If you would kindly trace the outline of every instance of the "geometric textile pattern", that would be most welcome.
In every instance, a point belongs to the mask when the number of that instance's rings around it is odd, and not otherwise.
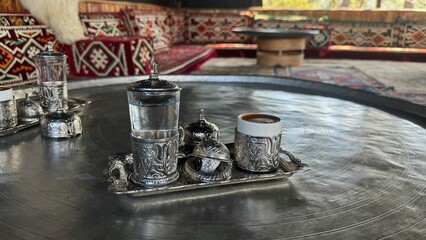
[[[329,46],[331,35],[331,31],[327,26],[322,24],[317,21],[313,20],[310,21],[306,20],[295,21],[275,20],[255,20],[255,28],[264,28],[268,29],[272,28],[287,29],[317,29],[320,33],[313,36],[309,38],[306,45],[306,49],[328,48]]]
[[[256,20],[254,26],[255,24],[255,28],[264,28],[268,29],[272,28],[293,29],[303,29],[307,27],[308,26],[321,26],[325,28],[326,26],[318,21],[319,20],[299,20],[295,21],[283,20],[265,20],[261,19],[263,20]]]
[[[92,36],[96,37],[97,36],[126,36],[130,34],[125,23],[124,17],[124,13],[105,13],[100,12],[100,13],[79,13],[80,20],[83,26],[86,36]]]
[[[43,23],[34,17],[29,13],[0,13],[0,26],[27,26],[44,25]]]
[[[291,72],[291,77],[310,80],[329,84],[333,84],[348,87],[355,89],[360,89],[371,92],[377,92],[381,91],[386,87],[382,83],[371,77],[363,73],[359,70],[355,68],[340,68],[318,67],[301,67]]]
[[[426,21],[424,20],[425,21],[411,22],[406,22],[403,29],[398,36],[403,41],[399,41],[401,45],[399,47],[403,47],[426,48]]]
[[[200,13],[198,14],[191,14],[186,17],[187,25],[187,31],[188,31],[186,40],[190,43],[214,43],[221,42],[246,43],[250,38],[245,34],[237,34],[231,31],[233,28],[240,27],[251,27],[251,20],[248,16],[237,14],[204,14]]]
[[[14,14],[0,14],[0,85],[15,86],[33,83],[37,80],[37,75],[33,58],[37,54],[41,52],[47,51],[47,43],[52,42],[55,51],[62,51],[62,44],[58,42],[56,38],[47,27],[39,22],[34,18],[25,13],[22,14],[16,13]]]
[[[168,20],[169,18],[168,26],[170,26],[170,31],[171,43],[173,44],[177,43],[181,43],[185,41],[185,17],[183,13],[178,13],[176,12],[170,15],[169,14]]]
[[[184,44],[180,45],[176,45],[172,46],[168,52],[164,52],[155,54],[155,60],[158,64],[158,71],[163,74],[178,73],[186,73],[187,68],[193,69],[194,65],[199,65],[212,57],[216,54],[215,50],[205,46],[201,45],[187,45]]]
[[[138,62],[141,61],[146,61],[148,55],[142,52],[151,49],[149,41],[143,41],[147,39],[136,36],[134,37],[97,37],[93,39],[87,39],[78,41],[74,44],[65,46],[65,52],[68,57],[68,61],[71,78],[78,77],[93,77],[116,76],[127,76],[145,72],[145,67],[148,62]]]
[[[332,30],[332,35],[331,37],[332,45],[346,45],[364,47],[393,47],[394,37],[394,23],[366,22],[330,21],[330,27]]]
[[[132,65],[133,64],[134,71],[133,75],[145,75],[149,73],[148,69],[149,69],[150,64],[154,61],[154,54],[153,43],[152,38],[150,38],[138,37],[136,41],[131,41]]]
[[[327,49],[329,46],[331,35],[331,30],[329,29],[318,29],[320,33],[313,36],[308,39],[306,49],[313,49],[326,47]],[[314,28],[308,28],[311,29],[316,29]]]
[[[156,52],[168,51],[171,44],[171,40],[170,27],[168,24],[168,16],[166,11],[150,11],[134,10],[130,10],[125,12],[126,20],[128,27],[132,31],[132,35],[136,35],[146,37],[151,37],[153,40],[155,53]]]

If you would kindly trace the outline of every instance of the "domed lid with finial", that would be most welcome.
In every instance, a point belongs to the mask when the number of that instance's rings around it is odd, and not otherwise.
[[[64,54],[53,50],[53,46],[52,42],[48,42],[47,45],[47,51],[38,53],[34,57],[34,61],[37,62],[35,63],[40,65],[47,64],[65,64],[67,56]]]
[[[210,122],[208,122],[205,118],[203,109],[201,109],[200,112],[200,116],[198,121],[189,124],[184,128],[185,132],[185,144],[189,145],[190,146],[194,146],[199,143],[200,143],[209,139],[220,140],[220,131],[218,127],[214,124]]]
[[[226,146],[226,145],[217,140],[213,139],[209,139],[205,141],[196,145],[191,155],[195,157],[202,158],[206,158],[212,160],[222,161],[227,162],[231,162],[230,158],[230,154],[229,150]]]
[[[130,91],[139,92],[149,92],[153,91],[157,92],[172,91],[177,91],[181,89],[175,84],[166,80],[160,80],[158,74],[158,64],[155,62],[153,62],[150,67],[150,74],[148,79],[144,80],[137,81],[133,83],[132,83],[126,88]]]

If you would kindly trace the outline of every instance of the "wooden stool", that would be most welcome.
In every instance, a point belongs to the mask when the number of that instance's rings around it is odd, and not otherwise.
[[[257,62],[259,65],[271,67],[278,65],[285,66],[301,66],[304,58],[304,51],[306,43],[306,37],[296,37],[294,38],[258,38],[257,41],[258,45],[257,54]]]
[[[304,57],[304,52],[306,44],[306,37],[307,37],[319,34],[319,30],[299,29],[281,29],[277,28],[271,29],[238,28],[237,28],[234,28],[232,31],[239,34],[245,34],[252,35],[257,37],[258,50],[257,51],[257,64],[264,66],[273,67],[278,65],[283,67],[296,66],[302,65]]]

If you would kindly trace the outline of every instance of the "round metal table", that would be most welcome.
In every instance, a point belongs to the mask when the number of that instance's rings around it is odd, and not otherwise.
[[[204,108],[206,118],[220,127],[223,143],[232,142],[237,116],[245,112],[267,112],[280,116],[284,121],[282,147],[294,153],[312,168],[309,172],[299,173],[285,179],[139,197],[113,194],[107,191],[107,183],[103,171],[107,166],[108,156],[118,152],[130,152],[130,126],[126,93],[126,84],[108,85],[122,81],[129,82],[141,78],[101,79],[70,83],[69,96],[93,101],[79,111],[83,125],[83,134],[79,137],[67,140],[55,140],[41,137],[39,127],[34,127],[0,139],[0,239],[301,239],[378,239],[388,237],[399,239],[420,239],[426,235],[426,180],[426,131],[424,127],[412,121],[376,108],[330,97],[293,92],[303,90],[303,83],[291,88],[282,84],[287,79],[268,77],[225,76],[164,76],[169,80],[175,80],[182,89],[180,119],[181,125],[198,120],[199,108]]]

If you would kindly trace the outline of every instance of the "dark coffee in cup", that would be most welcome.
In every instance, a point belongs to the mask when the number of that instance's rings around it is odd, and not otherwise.
[[[242,118],[243,120],[255,123],[259,123],[268,124],[275,123],[280,121],[280,118],[277,117],[272,115],[264,114],[245,114],[241,116],[241,120]]]

